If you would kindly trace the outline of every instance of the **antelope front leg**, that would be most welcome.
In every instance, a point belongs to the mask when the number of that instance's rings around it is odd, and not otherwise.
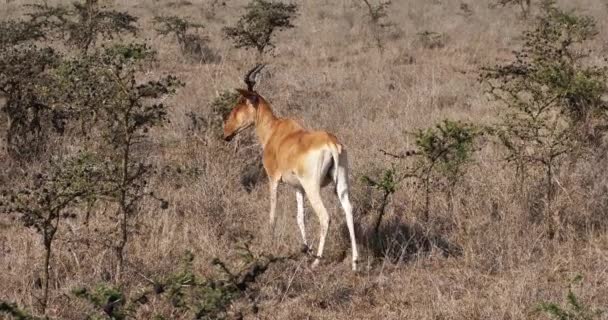
[[[269,222],[271,230],[273,237],[274,237],[275,226],[276,222],[276,210],[277,196],[278,184],[278,180],[272,179],[272,177],[269,181],[270,193],[270,205]]]

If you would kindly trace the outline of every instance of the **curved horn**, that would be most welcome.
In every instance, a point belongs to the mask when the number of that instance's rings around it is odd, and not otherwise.
[[[258,64],[248,72],[244,78],[244,81],[247,85],[249,91],[253,91],[253,89],[256,83],[256,79],[258,74],[265,66],[265,64]]]

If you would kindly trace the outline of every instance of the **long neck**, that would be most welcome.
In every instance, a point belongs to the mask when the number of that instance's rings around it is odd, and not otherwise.
[[[271,108],[265,100],[261,100],[258,105],[256,113],[255,126],[257,135],[259,140],[263,147],[265,147],[273,131],[274,123],[277,119],[273,112]]]

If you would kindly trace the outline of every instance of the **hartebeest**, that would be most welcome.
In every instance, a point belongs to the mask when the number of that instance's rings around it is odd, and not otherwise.
[[[244,80],[247,85],[247,90],[237,89],[241,96],[225,121],[223,134],[226,141],[230,141],[236,134],[253,125],[263,149],[263,165],[269,179],[270,193],[270,225],[274,233],[277,192],[279,181],[295,187],[297,206],[297,221],[305,248],[309,251],[304,222],[304,192],[320,221],[320,235],[318,251],[312,266],[317,266],[322,256],[330,221],[330,217],[324,205],[320,194],[321,188],[331,183],[335,184],[337,194],[345,214],[352,247],[352,267],[356,272],[358,255],[351,204],[349,198],[349,191],[347,153],[344,147],[333,134],[323,131],[308,131],[292,119],[277,117],[268,102],[254,90],[256,76],[265,65],[258,65],[247,73]]]

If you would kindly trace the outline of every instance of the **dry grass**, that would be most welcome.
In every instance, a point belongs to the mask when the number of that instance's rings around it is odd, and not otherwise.
[[[360,183],[359,176],[389,165],[392,160],[376,151],[380,148],[396,152],[412,148],[413,142],[403,132],[432,125],[445,117],[486,124],[496,118],[496,108],[486,100],[476,79],[481,66],[511,59],[510,51],[520,45],[519,36],[526,26],[516,7],[490,9],[486,1],[468,2],[472,15],[463,15],[458,1],[395,1],[388,11],[392,25],[383,36],[385,50],[381,53],[375,46],[362,1],[302,1],[295,29],[279,34],[276,48],[257,90],[269,100],[280,115],[296,118],[310,127],[332,130],[349,148],[353,200],[363,253],[363,271],[356,275],[349,272],[349,248],[342,214],[329,189],[325,195],[332,217],[325,264],[312,271],[304,260],[275,264],[254,284],[259,310],[256,315],[244,308],[245,319],[527,319],[543,317],[533,311],[541,300],[563,301],[569,279],[580,273],[585,279],[578,293],[584,303],[602,308],[608,305],[608,235],[605,231],[606,209],[606,161],[581,165],[564,174],[559,206],[567,234],[561,241],[549,239],[544,225],[515,191],[514,173],[499,160],[497,147],[487,146],[477,156],[458,192],[454,214],[448,214],[442,193],[434,193],[430,222],[421,221],[422,192],[405,184],[395,195],[381,230],[386,244],[380,248],[364,235],[375,215],[377,196]],[[299,249],[300,240],[295,221],[295,194],[286,187],[280,188],[276,240],[267,233],[268,194],[264,177],[249,194],[239,183],[244,166],[259,160],[259,147],[239,148],[219,140],[220,130],[190,130],[189,112],[204,116],[210,113],[209,103],[223,90],[242,86],[242,74],[256,61],[253,53],[235,49],[221,36],[220,27],[237,20],[246,0],[208,1],[112,1],[112,5],[140,17],[143,34],[160,53],[160,65],[151,75],[172,73],[188,84],[172,99],[171,123],[155,132],[151,161],[161,167],[198,168],[200,175],[166,173],[155,180],[156,191],[171,202],[169,210],[161,211],[152,203],[146,203],[138,222],[138,232],[128,248],[130,267],[127,292],[135,292],[145,281],[140,275],[162,275],[174,269],[176,261],[187,248],[195,253],[195,272],[211,276],[210,260],[215,257],[237,264],[235,245],[243,237],[252,236],[251,249],[285,256]],[[83,303],[70,297],[70,290],[77,285],[90,285],[107,278],[114,262],[111,250],[94,241],[113,225],[97,207],[88,228],[79,220],[68,222],[60,232],[52,268],[50,317],[77,319]],[[13,301],[27,309],[35,309],[42,253],[39,236],[10,219],[0,219],[0,300]],[[214,64],[195,64],[181,55],[176,41],[156,36],[150,25],[153,15],[162,13],[190,17],[207,25],[203,32],[223,60]],[[595,16],[602,31],[595,45],[606,54],[606,4],[598,0],[579,0],[560,3]],[[444,47],[429,49],[420,43],[418,32],[433,31],[446,35]],[[176,320],[180,315],[166,315],[168,307],[154,301],[141,309],[137,317],[146,320],[159,313]],[[0,4],[0,20],[19,14],[20,0]],[[0,182],[18,181],[20,173],[10,168],[5,156],[0,156],[6,168]],[[317,242],[316,217],[307,206],[309,236]],[[528,199],[541,197],[533,184],[527,190]],[[251,136],[244,135],[236,142],[247,146]]]

